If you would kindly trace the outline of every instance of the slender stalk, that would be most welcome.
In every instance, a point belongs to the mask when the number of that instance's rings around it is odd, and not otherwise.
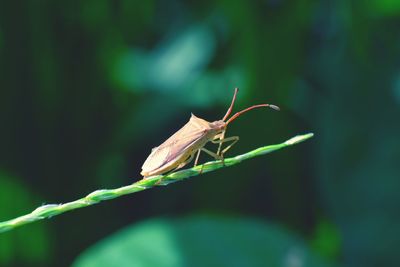
[[[299,143],[311,138],[314,134],[310,133],[308,134],[296,136],[280,144],[261,147],[241,155],[224,159],[225,164],[223,165],[221,161],[211,161],[195,167],[171,173],[167,175],[159,175],[146,178],[129,185],[114,189],[105,189],[97,190],[80,199],[70,202],[62,204],[50,204],[41,206],[37,208],[30,213],[4,222],[0,222],[0,233],[15,229],[20,226],[40,220],[51,217],[73,210],[93,205],[103,201],[119,197],[125,195],[141,191],[160,185],[165,185],[185,179],[190,177],[199,175],[201,168],[203,173],[214,171],[221,168],[231,166],[239,163],[245,160],[272,152],[279,149]]]

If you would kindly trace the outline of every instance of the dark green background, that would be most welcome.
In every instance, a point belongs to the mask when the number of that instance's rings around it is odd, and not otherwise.
[[[210,121],[220,119],[229,105],[234,87],[240,87],[236,110],[255,104],[267,102],[280,106],[282,111],[260,110],[250,112],[231,124],[227,135],[239,135],[241,139],[228,154],[235,155],[263,145],[281,142],[297,134],[315,132],[315,137],[303,144],[184,182],[143,192],[72,212],[0,235],[0,266],[69,266],[86,249],[124,227],[155,218],[173,218],[177,220],[199,214],[244,220],[255,218],[267,226],[275,224],[303,242],[313,256],[339,266],[400,266],[400,140],[400,1],[394,0],[350,1],[273,0],[255,1],[122,1],[90,0],[82,1],[0,1],[0,221],[26,213],[41,204],[68,202],[99,188],[115,188],[140,179],[140,167],[152,148],[158,145],[186,122],[191,112]],[[242,253],[226,251],[221,254],[228,262]],[[273,262],[265,262],[265,266],[280,266]],[[188,238],[184,246],[193,245]],[[205,253],[196,263],[209,256]],[[209,159],[203,154],[202,161]]]

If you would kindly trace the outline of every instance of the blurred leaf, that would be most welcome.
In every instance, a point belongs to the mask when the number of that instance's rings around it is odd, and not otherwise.
[[[44,224],[35,224],[28,227],[11,232],[2,234],[0,240],[0,266],[3,266],[12,262],[29,263],[40,263],[42,264],[48,260],[51,254],[50,245],[50,236]],[[22,212],[32,209],[39,201],[32,201],[35,199],[25,186],[17,182],[16,178],[12,177],[0,172],[0,220],[16,216]]]
[[[373,15],[384,16],[391,16],[400,15],[400,1],[398,0],[375,0],[373,1],[369,1],[368,6],[369,4],[370,11]]]
[[[172,266],[176,267],[183,266],[217,266],[221,267],[226,266],[232,267],[237,266],[286,266],[290,267],[303,266],[332,266],[311,253],[303,241],[283,228],[252,219],[196,216],[183,219],[154,219],[126,228],[107,238],[86,251],[77,259],[73,266],[78,267],[101,266]]]
[[[127,88],[139,89],[152,88],[163,91],[163,90],[170,91],[174,89],[180,88],[193,79],[199,76],[210,62],[215,52],[215,38],[212,32],[208,27],[201,25],[196,25],[162,42],[155,50],[148,53],[135,49],[122,55],[115,68],[115,79],[117,83]]]
[[[328,221],[323,220],[318,223],[315,231],[315,235],[312,241],[312,245],[315,250],[319,252],[319,254],[324,256],[329,259],[334,259],[338,258],[340,252],[341,246],[341,240],[339,232],[335,225]]]

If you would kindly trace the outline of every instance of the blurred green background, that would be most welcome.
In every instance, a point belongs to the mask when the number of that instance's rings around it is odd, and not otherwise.
[[[255,104],[268,102],[280,106],[282,111],[260,110],[250,112],[230,125],[227,135],[239,135],[241,139],[228,154],[235,155],[260,146],[281,142],[297,134],[315,132],[315,137],[303,144],[184,182],[131,195],[33,224],[0,235],[0,266],[355,266],[400,266],[400,141],[400,0],[351,1],[347,0],[171,1],[88,0],[79,1],[0,1],[0,221],[24,214],[43,204],[65,202],[76,199],[96,189],[120,187],[140,179],[140,168],[150,151],[187,122],[191,112],[210,121],[220,119],[228,108],[235,86],[240,88],[236,110]],[[210,160],[204,154],[200,161]]]

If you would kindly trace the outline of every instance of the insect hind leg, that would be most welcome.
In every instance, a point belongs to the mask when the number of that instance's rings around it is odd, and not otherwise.
[[[186,165],[192,161],[194,157],[194,153],[192,153],[187,160],[186,160],[178,165],[174,170],[174,171],[184,167]]]
[[[203,147],[203,148],[200,149],[200,150],[205,152],[217,160],[221,160],[222,158],[222,156],[218,155],[218,154],[211,151]]]
[[[172,173],[182,168],[192,161],[194,157],[194,153],[192,153],[189,157],[188,159],[181,163],[176,167],[168,172],[169,173],[167,173],[163,175],[167,176]]]
[[[201,149],[199,149],[196,156],[195,163],[194,161],[194,166],[197,166],[199,158],[201,151]]]
[[[212,157],[216,159],[217,160],[223,160],[223,158],[217,154],[203,147],[204,148],[199,149],[198,152],[196,159],[196,161],[198,160],[198,156],[199,156],[201,151],[203,151],[210,155]],[[206,163],[202,165],[199,173],[200,175],[203,171],[203,169],[206,164]],[[195,167],[197,165],[196,163]]]

